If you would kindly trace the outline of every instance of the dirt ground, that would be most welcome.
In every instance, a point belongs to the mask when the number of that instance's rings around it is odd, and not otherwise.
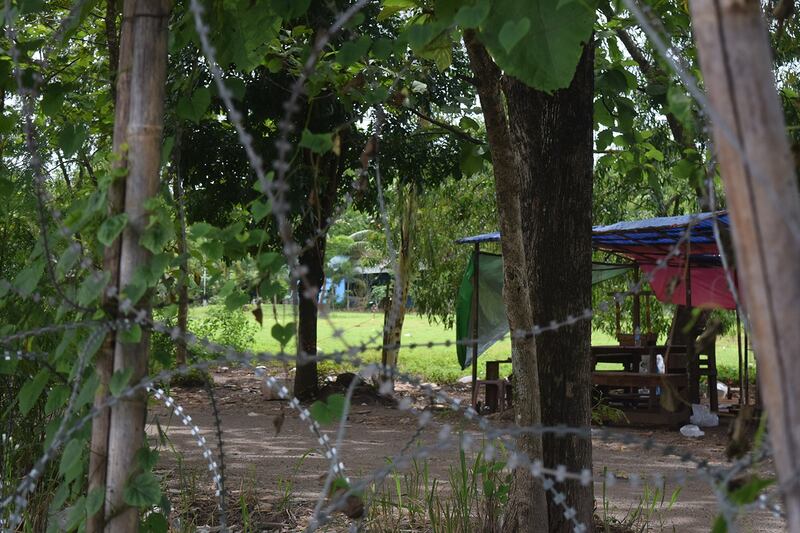
[[[298,531],[307,523],[329,463],[317,450],[317,441],[303,421],[282,402],[263,400],[259,380],[250,369],[216,369],[212,374],[224,438],[226,486],[231,493],[228,513],[232,522],[253,522],[253,530]],[[648,531],[708,532],[717,513],[717,502],[709,483],[695,475],[695,469],[680,458],[642,449],[640,445],[608,442],[593,438],[594,472],[600,480],[605,467],[621,479],[606,490],[607,505],[619,520],[637,506],[644,489],[624,480],[639,475],[643,480],[660,473],[673,480],[685,474],[686,479],[672,508],[660,507],[649,521]],[[168,437],[161,442],[161,472],[167,477],[173,509],[190,508],[195,525],[216,523],[209,476],[199,449],[189,430],[165,408],[154,405],[148,431],[156,443],[159,430]],[[359,479],[386,465],[386,459],[399,453],[418,428],[416,419],[408,413],[383,404],[380,399],[360,398],[355,401],[348,420],[346,437],[340,453],[348,475],[353,479]],[[676,430],[619,430],[642,437],[652,436],[660,443],[673,445],[715,465],[724,465],[727,430],[725,421],[720,427],[707,430],[705,436],[698,439],[685,438]],[[170,393],[190,415],[216,452],[214,420],[207,393],[201,389],[173,387]],[[785,530],[784,522],[763,510],[741,518],[739,531],[776,532]],[[433,476],[446,483],[449,467],[458,463],[456,450],[444,450],[433,454],[428,463]],[[459,422],[452,411],[433,408],[435,425],[422,435],[421,442],[433,442],[442,424]],[[427,400],[412,395],[413,388],[397,386],[401,394],[406,393],[421,408]],[[342,518],[331,523],[325,530],[347,531],[347,522]],[[468,388],[447,388],[447,393],[468,400]],[[603,485],[596,482],[595,493],[598,508],[603,509]],[[285,408],[286,417],[276,436],[275,420]],[[665,491],[667,502],[678,485],[668,480]],[[759,467],[762,475],[773,475],[771,462]],[[335,427],[325,429],[334,440]],[[479,441],[481,434],[467,427]],[[198,527],[207,532],[215,529]]]

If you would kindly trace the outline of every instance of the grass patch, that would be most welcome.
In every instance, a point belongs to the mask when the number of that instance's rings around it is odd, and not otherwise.
[[[406,347],[402,348],[399,355],[399,367],[401,371],[437,383],[451,383],[463,376],[471,375],[470,369],[462,370],[458,364],[455,346],[425,346],[428,342],[439,343],[455,339],[455,331],[438,324],[432,324],[424,317],[411,312],[405,319],[402,342]],[[380,345],[382,341],[383,314],[370,312],[334,311],[318,320],[318,348],[320,353],[329,353],[342,350],[365,343],[370,348],[360,356],[366,362],[380,362]],[[280,344],[272,337],[271,328],[277,322],[284,325],[295,320],[290,306],[281,305],[276,308],[263,307],[263,327],[259,327],[250,311],[233,311],[243,313],[257,327],[251,348],[255,351],[276,353],[280,350]],[[717,339],[717,363],[720,377],[724,379],[735,379],[737,368],[737,357],[736,338],[724,336]],[[511,356],[511,341],[507,338],[493,346],[481,358],[488,359],[504,359]],[[616,344],[615,337],[600,331],[592,331],[592,345],[603,345]],[[217,306],[212,305],[204,307],[195,307],[190,310],[190,321],[202,320]],[[354,370],[351,366],[327,362],[319,365],[322,373]],[[285,349],[292,354],[295,349],[295,338]],[[755,376],[755,363],[750,355],[751,377]],[[334,327],[343,330],[341,338],[335,338]],[[501,365],[501,372],[508,374],[510,365]],[[485,365],[479,365],[479,378],[484,375]],[[412,343],[420,344],[413,350],[406,346]]]

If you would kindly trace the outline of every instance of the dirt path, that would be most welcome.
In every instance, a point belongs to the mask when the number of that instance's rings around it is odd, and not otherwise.
[[[321,477],[327,472],[328,462],[317,450],[318,443],[308,430],[308,425],[288,409],[280,433],[276,436],[274,421],[283,408],[280,402],[261,399],[258,378],[244,369],[214,373],[215,389],[224,433],[226,484],[234,496],[229,513],[244,521],[259,514],[260,530],[267,528],[286,531],[302,530],[322,485]],[[595,473],[599,480],[605,467],[623,479],[606,489],[608,507],[619,520],[636,507],[644,491],[643,485],[633,486],[624,479],[638,475],[644,480],[660,473],[671,478],[685,474],[686,480],[672,509],[658,506],[650,520],[648,530],[688,532],[709,531],[717,510],[717,501],[708,483],[694,475],[695,469],[678,458],[644,450],[638,445],[602,441],[595,437],[593,447]],[[417,423],[411,415],[375,402],[371,405],[356,402],[348,419],[346,439],[340,451],[348,476],[357,480],[386,465],[387,458],[397,455],[415,434]],[[166,410],[153,406],[153,416],[170,440],[162,454],[162,468],[168,479],[173,507],[206,506],[201,510],[194,509],[196,524],[211,523],[214,504],[210,496],[210,480],[191,432]],[[716,427],[699,440],[684,439],[677,431],[624,430],[639,436],[651,436],[661,443],[674,445],[714,464],[721,464],[727,439],[725,429]],[[174,388],[171,393],[192,417],[210,443],[214,442],[214,424],[207,395],[204,391]],[[783,522],[766,512],[758,512],[742,518],[740,531],[775,532],[784,530]],[[458,453],[454,450],[445,450],[433,454],[428,461],[430,476],[446,482],[450,466],[457,467]],[[422,442],[433,442],[442,423],[452,423],[456,420],[450,411],[434,411],[438,426],[422,435]],[[603,509],[603,486],[598,482],[594,488],[598,509]],[[345,521],[337,520],[328,530],[345,530]],[[666,501],[678,485],[666,483]],[[157,435],[157,424],[150,423],[148,430],[153,437]],[[473,431],[477,441],[481,435]]]

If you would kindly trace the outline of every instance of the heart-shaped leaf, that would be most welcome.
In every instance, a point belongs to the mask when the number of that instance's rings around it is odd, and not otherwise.
[[[281,350],[284,350],[286,346],[295,334],[296,329],[294,322],[291,322],[284,325],[276,323],[272,326],[271,331],[272,337],[279,342],[281,346]]]
[[[583,44],[590,40],[596,15],[595,1],[557,2],[553,0],[492,0],[490,12],[480,27],[479,37],[502,70],[536,89],[549,92],[568,86],[574,76],[578,62],[583,52]],[[523,33],[521,22],[526,17],[529,21],[529,29]],[[508,21],[518,21],[507,28]],[[521,40],[515,40],[522,33]],[[504,35],[501,41],[501,31]]]
[[[499,41],[507,53],[510,53],[513,49],[523,38],[530,30],[530,19],[526,17],[518,20],[508,20],[503,26],[498,36]]]
[[[134,477],[125,488],[123,494],[123,498],[126,504],[135,507],[145,508],[150,507],[159,503],[161,498],[161,493],[159,483],[156,477],[151,472],[145,472]]]
[[[345,404],[345,397],[341,394],[333,394],[328,397],[326,401],[319,400],[315,402],[310,406],[309,410],[313,419],[321,425],[325,425],[337,421],[343,416]]]
[[[463,28],[477,28],[485,20],[489,13],[491,7],[488,0],[480,0],[475,5],[469,6],[462,6],[456,14],[454,19],[457,24]]]
[[[128,217],[126,213],[122,213],[105,220],[101,225],[97,233],[98,240],[106,247],[110,246],[116,238],[122,231],[128,221]]]

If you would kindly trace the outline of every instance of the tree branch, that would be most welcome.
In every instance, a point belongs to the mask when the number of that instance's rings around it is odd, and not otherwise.
[[[486,143],[474,137],[456,127],[426,115],[413,108],[407,108],[411,113],[465,140],[476,145],[483,145]]]

